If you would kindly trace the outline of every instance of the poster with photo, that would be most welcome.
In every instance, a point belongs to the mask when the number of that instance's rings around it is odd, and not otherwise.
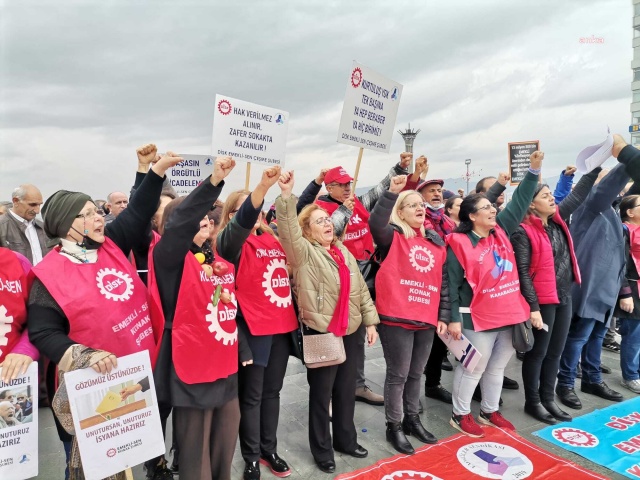
[[[108,374],[102,375],[89,368],[66,373],[65,377],[74,425],[86,480],[98,480],[125,470],[164,453],[165,447],[157,404],[155,389],[148,351],[118,358],[118,366]]]
[[[24,375],[20,375],[15,379],[6,383],[0,380],[0,480],[22,480],[38,476],[38,366],[37,362],[32,362]],[[3,370],[0,366],[0,375]]]

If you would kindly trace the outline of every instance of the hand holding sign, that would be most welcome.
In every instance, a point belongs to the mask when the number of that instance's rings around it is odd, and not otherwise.
[[[612,155],[617,159],[620,152],[627,144],[626,142],[621,135],[617,134],[613,134],[613,142]]]
[[[407,176],[405,175],[398,175],[400,176],[395,176],[391,178],[390,186],[389,187],[389,191],[396,194],[400,193],[406,184],[407,182]]]
[[[0,365],[2,368],[2,375],[1,380],[6,383],[17,378],[19,374],[24,376],[29,366],[33,361],[33,359],[27,355],[14,353],[11,353],[6,356],[4,360]]]
[[[343,206],[344,206],[352,212],[354,210],[355,204],[355,199],[353,195],[343,202]]]
[[[544,158],[544,152],[540,151],[536,151],[531,154],[530,159],[530,167],[535,170],[539,170],[542,166],[542,162]]]
[[[112,369],[117,367],[117,361],[116,356],[112,354],[108,354],[108,352],[103,352],[108,355],[89,366],[95,371],[102,374],[110,373]]]
[[[287,171],[289,172],[284,172],[279,176],[278,184],[281,190],[281,195],[283,199],[287,199],[291,196],[294,183],[294,171]]]
[[[226,178],[233,169],[235,167],[236,163],[232,157],[228,156],[226,157],[220,157],[216,158],[212,175],[210,181],[212,185],[217,186],[220,182]]]

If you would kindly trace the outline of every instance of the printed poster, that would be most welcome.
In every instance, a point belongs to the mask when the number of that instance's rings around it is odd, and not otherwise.
[[[277,165],[284,167],[286,144],[289,120],[289,113],[285,111],[251,103],[221,95],[216,95],[213,127],[212,152],[214,157],[223,156],[230,156],[236,161],[256,163],[271,166]]]
[[[539,149],[539,140],[523,142],[516,142],[508,143],[508,150],[509,170],[511,178],[510,185],[517,185],[523,180],[530,166],[530,158],[531,154]]]
[[[381,152],[388,153],[395,128],[395,124],[403,86],[396,82],[383,76],[371,69],[354,61],[349,74],[337,142]]]
[[[166,174],[172,187],[174,188],[179,196],[186,196],[192,192],[200,183],[213,173],[213,165],[216,157],[210,155],[178,154],[184,159],[179,164],[167,170]]]
[[[102,375],[89,368],[66,373],[65,377],[74,425],[80,451],[86,480],[99,480],[127,469],[163,454],[165,447],[148,351],[118,358],[118,367],[109,374]]]
[[[7,383],[0,380],[0,480],[22,480],[38,476],[38,362],[32,362],[26,373]]]

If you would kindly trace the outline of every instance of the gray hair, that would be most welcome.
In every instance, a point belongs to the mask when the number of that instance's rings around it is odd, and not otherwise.
[[[17,187],[12,191],[12,199],[14,198],[18,198],[19,200],[23,200],[27,193],[27,189],[25,185],[21,185]]]

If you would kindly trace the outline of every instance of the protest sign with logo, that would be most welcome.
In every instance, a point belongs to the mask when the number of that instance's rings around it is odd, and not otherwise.
[[[148,350],[118,358],[118,366],[108,374],[102,375],[89,368],[68,372],[65,377],[77,441],[80,451],[85,476],[86,480],[98,480],[125,470],[164,453],[165,448]]]
[[[213,127],[212,150],[213,157],[222,156],[231,156],[237,161],[256,163],[271,166],[284,166],[289,116],[288,112],[244,101],[221,95],[216,95]]]
[[[385,153],[389,152],[403,86],[354,61],[349,76],[338,133],[338,142]]]
[[[530,158],[531,154],[539,149],[539,140],[535,140],[533,141],[508,143],[508,148],[509,170],[511,178],[511,185],[518,185],[524,178],[530,166]]]
[[[185,196],[192,192],[197,186],[213,172],[213,163],[215,160],[215,156],[184,154],[178,154],[184,159],[179,164],[167,170],[166,174],[172,187],[174,188],[179,196]]]
[[[4,480],[21,480],[38,476],[38,362],[32,362],[26,373],[7,383],[0,380],[0,440],[0,478]]]

